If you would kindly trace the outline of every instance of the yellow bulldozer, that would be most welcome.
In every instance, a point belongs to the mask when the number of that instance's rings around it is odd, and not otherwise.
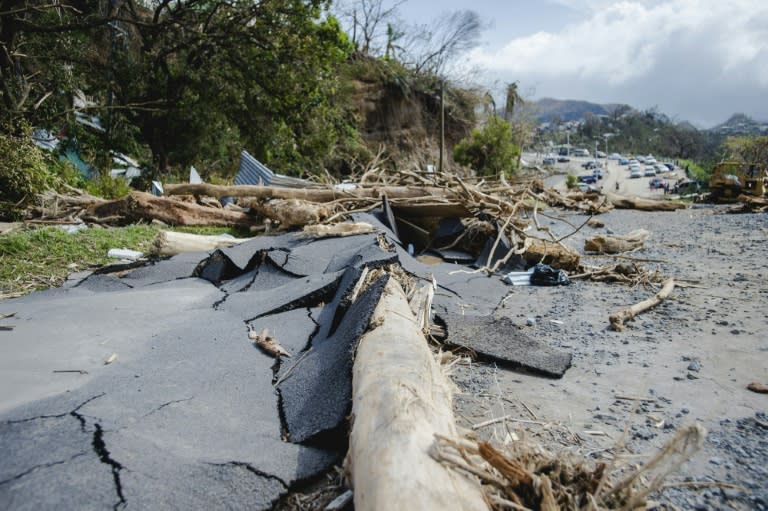
[[[764,197],[768,186],[768,168],[763,164],[726,161],[718,164],[713,171],[709,181],[710,194],[713,200],[725,202],[734,201],[742,194],[758,197]]]

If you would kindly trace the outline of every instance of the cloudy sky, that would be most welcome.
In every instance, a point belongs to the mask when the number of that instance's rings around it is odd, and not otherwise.
[[[411,23],[424,23],[444,11],[471,9],[477,12],[488,25],[481,45],[472,52],[470,61],[483,68],[482,81],[487,84],[517,81],[524,96],[531,98],[581,99],[603,103],[627,103],[638,109],[656,108],[677,120],[688,120],[700,127],[708,127],[724,121],[734,112],[743,112],[759,120],[768,120],[768,0],[460,0],[406,0],[399,8],[401,16]]]

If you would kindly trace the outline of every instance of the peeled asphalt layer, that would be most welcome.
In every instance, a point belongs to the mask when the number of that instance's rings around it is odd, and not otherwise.
[[[356,215],[355,220],[375,224],[380,233],[317,240],[292,234],[259,237],[227,249],[179,255],[141,267],[121,277],[103,273],[87,275],[62,287],[0,302],[0,314],[15,312],[15,329],[0,333],[0,509],[195,509],[228,508],[269,509],[283,495],[328,471],[344,455],[354,352],[384,289],[387,277],[380,278],[352,302],[351,292],[364,269],[397,263],[414,276],[439,283],[434,302],[436,313],[483,317],[494,313],[509,289],[498,279],[470,273],[471,269],[450,263],[427,266],[408,255],[393,232],[372,215]],[[267,331],[292,355],[278,360],[251,343],[248,330]],[[503,338],[497,338],[493,355],[504,357]]]

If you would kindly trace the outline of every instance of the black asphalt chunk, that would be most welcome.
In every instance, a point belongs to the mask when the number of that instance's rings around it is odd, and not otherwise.
[[[338,280],[341,276],[341,272],[330,274],[321,274],[308,277],[294,278],[279,287],[269,288],[263,288],[256,284],[258,276],[252,285],[245,291],[231,294],[221,303],[217,305],[217,309],[229,312],[239,317],[243,321],[252,320],[267,314],[273,314],[299,308],[313,307],[323,302],[328,302],[334,294]]]
[[[108,292],[125,290],[131,287],[125,280],[109,275],[92,274],[84,279],[74,287],[95,292]]]
[[[352,222],[364,222],[372,225],[377,230],[384,234],[390,242],[397,245],[401,245],[398,235],[393,232],[386,224],[387,221],[384,215],[381,211],[374,211],[370,213],[354,213],[348,216]]]
[[[471,316],[441,313],[437,316],[445,324],[447,335],[446,344],[465,347],[474,351],[480,360],[491,361],[510,368],[518,368],[552,377],[560,378],[570,366],[572,357],[571,353],[556,349],[531,338],[508,318],[504,317],[496,318],[488,316]]]
[[[229,280],[223,282],[218,286],[221,290],[228,294],[242,291],[250,287],[258,273],[257,268],[246,272]]]
[[[221,249],[221,252],[229,258],[232,263],[242,271],[253,268],[260,260],[260,254],[275,249],[283,249],[287,250],[295,246],[305,243],[305,241],[292,232],[275,236],[259,236],[245,242],[227,248]]]
[[[307,347],[310,339],[318,327],[312,316],[313,311],[321,310],[317,307],[313,309],[301,308],[281,313],[264,316],[253,321],[249,324],[256,332],[260,332],[264,329],[268,329],[269,335],[276,339],[278,343],[294,357]]]
[[[192,253],[183,253],[141,268],[139,268],[126,275],[123,279],[127,284],[133,287],[137,287],[167,282],[179,279],[192,277],[200,263],[206,260],[209,256],[209,252],[196,252]]]
[[[388,200],[386,196],[382,196],[382,202],[383,218],[387,227],[389,228],[397,240],[400,242],[399,233],[397,227],[396,219],[394,213]]]
[[[132,355],[122,357],[72,391],[17,407],[0,415],[0,437],[3,447],[0,463],[0,509],[120,509],[125,506],[140,509],[267,509],[291,486],[327,471],[339,458],[339,452],[283,442],[276,394],[272,387],[272,358],[254,347],[240,318],[210,308],[200,309],[169,331],[161,329]],[[114,346],[120,346],[119,337],[132,337],[127,327],[110,332]],[[142,294],[132,290],[93,296],[98,299],[114,301],[114,295]],[[171,313],[175,304],[171,303],[156,312]],[[137,307],[158,308],[144,300]],[[100,317],[107,324],[110,318]]]
[[[358,341],[366,330],[389,277],[384,276],[371,285],[349,308],[336,331],[330,338],[313,338],[311,350],[302,355],[292,357],[291,362],[284,364],[285,370],[281,367],[281,382],[277,388],[281,396],[282,409],[289,440],[298,443],[311,441],[320,437],[326,442],[343,444],[346,440],[345,420],[351,408],[353,354]]]
[[[378,268],[398,262],[398,256],[396,251],[385,251],[379,245],[377,235],[366,235],[366,241],[358,251],[338,251],[333,257],[325,271],[329,272],[342,270],[347,267],[352,266],[359,268],[365,267],[372,268]]]
[[[220,250],[216,250],[205,260],[199,265],[195,271],[196,276],[217,285],[224,280],[229,280],[242,274],[244,272],[236,265]]]
[[[471,254],[460,250],[450,249],[431,249],[446,262],[467,265],[472,264],[476,258]]]
[[[436,313],[447,312],[457,314],[467,314],[479,316],[489,315],[498,307],[501,301],[509,292],[509,286],[503,283],[498,276],[488,276],[481,272],[474,273],[469,267],[448,263],[442,263],[428,267],[436,279],[438,287],[433,302]]]
[[[334,333],[349,308],[350,304],[349,298],[362,273],[362,269],[355,267],[348,267],[343,273],[332,300],[327,305],[322,308],[317,321],[319,328],[317,336],[318,340],[327,338]]]
[[[267,258],[258,268],[256,275],[248,290],[260,291],[274,289],[290,283],[300,278],[284,271]]]
[[[306,245],[295,247],[288,253],[284,264],[280,265],[283,270],[298,276],[304,276],[324,273],[335,256],[340,253],[349,254],[349,257],[358,252],[370,241],[370,235],[359,236],[339,237],[317,239]],[[344,269],[345,265],[339,269]]]

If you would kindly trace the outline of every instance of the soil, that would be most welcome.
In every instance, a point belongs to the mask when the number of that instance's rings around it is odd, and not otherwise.
[[[599,217],[606,227],[595,229],[585,226],[564,242],[583,253],[584,239],[595,234],[626,234],[641,227],[652,232],[644,247],[626,256],[642,261],[585,255],[583,262],[588,265],[634,263],[680,282],[668,300],[630,321],[622,333],[609,330],[608,314],[652,296],[661,286],[638,286],[577,280],[567,287],[515,287],[496,313],[520,324],[530,336],[573,353],[573,364],[562,379],[549,379],[476,363],[458,365],[454,377],[461,390],[455,402],[459,425],[471,429],[473,425],[509,414],[510,419],[477,429],[477,435],[503,443],[531,437],[549,450],[570,452],[608,463],[643,463],[683,425],[697,422],[709,431],[703,448],[666,481],[669,486],[651,496],[651,509],[768,509],[768,395],[747,390],[749,382],[768,384],[768,286],[764,283],[768,270],[768,223],[765,215],[730,215],[724,206],[694,205],[688,210],[652,213],[616,209]],[[603,185],[628,191],[630,182],[617,165],[610,169]],[[647,191],[647,178],[631,184],[636,195],[663,194]],[[579,214],[557,212],[576,226],[589,218]],[[562,235],[574,228],[554,220],[549,227]]]

